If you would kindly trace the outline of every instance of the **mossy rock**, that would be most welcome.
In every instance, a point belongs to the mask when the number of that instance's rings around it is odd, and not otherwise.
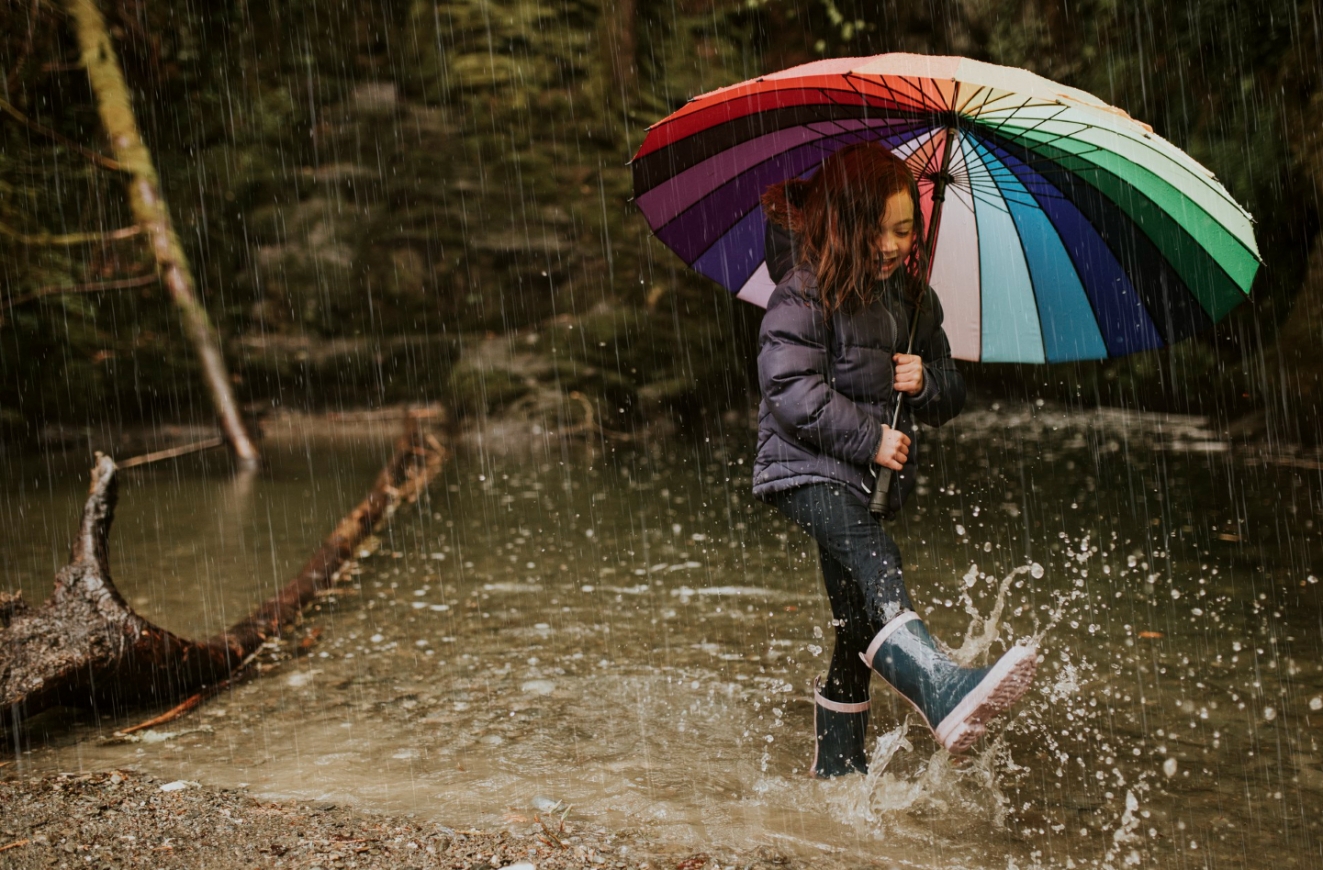
[[[533,388],[526,380],[507,370],[499,368],[481,369],[467,365],[462,365],[452,370],[447,389],[450,406],[459,417],[492,414],[530,393]]]

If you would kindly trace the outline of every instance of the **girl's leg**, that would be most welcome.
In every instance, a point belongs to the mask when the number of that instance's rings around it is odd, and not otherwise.
[[[844,567],[861,591],[868,620],[881,627],[869,643],[863,659],[922,714],[938,741],[951,753],[965,752],[984,732],[987,721],[1010,708],[1028,689],[1038,662],[1035,645],[1015,645],[989,668],[971,668],[958,665],[934,643],[921,619],[913,611],[903,583],[899,549],[858,500],[835,485],[813,484],[778,494],[775,504],[816,539],[822,551]]]
[[[826,683],[815,682],[814,715],[815,749],[811,770],[816,777],[833,777],[867,771],[866,733],[869,716],[869,685],[873,672],[862,657],[872,639],[883,626],[878,614],[907,602],[899,572],[899,553],[861,504],[855,513],[844,502],[856,500],[836,487],[810,485],[778,496],[776,505],[817,540],[823,578],[833,614],[836,637]],[[867,523],[851,514],[861,512]]]
[[[846,567],[823,548],[819,546],[820,564],[834,620],[835,641],[827,677],[821,688],[822,694],[830,700],[851,704],[869,701],[869,688],[872,672],[860,657],[881,626],[869,619],[863,593]]]
[[[871,669],[864,663],[863,654],[873,634],[861,591],[846,567],[819,547],[821,567],[834,618],[835,639],[827,679],[814,681],[814,758],[810,769],[813,776],[823,779],[868,771],[867,730],[869,718]]]
[[[863,503],[838,485],[810,484],[775,495],[774,504],[815,539],[824,558],[824,577],[830,585],[833,581],[827,575],[826,558],[833,560],[845,569],[860,594],[853,603],[862,602],[864,615],[873,626],[881,627],[901,612],[913,609],[903,582],[900,550]]]

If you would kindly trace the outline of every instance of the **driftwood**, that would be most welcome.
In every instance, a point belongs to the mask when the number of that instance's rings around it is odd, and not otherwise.
[[[424,434],[412,417],[406,431],[366,498],[344,517],[289,584],[245,618],[219,635],[199,642],[183,638],[152,624],[132,610],[112,582],[109,561],[109,537],[117,495],[118,478],[114,460],[98,453],[89,494],[68,565],[57,574],[52,596],[38,608],[29,607],[19,596],[0,595],[0,719],[9,718],[7,733],[23,719],[58,705],[113,710],[131,706],[166,703],[211,690],[232,678],[267,641],[298,619],[304,606],[335,582],[338,571],[352,558],[356,547],[403,503],[416,500],[439,470],[448,452],[433,436]]]

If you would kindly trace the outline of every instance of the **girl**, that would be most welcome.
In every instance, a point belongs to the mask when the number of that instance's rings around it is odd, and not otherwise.
[[[837,633],[826,684],[815,679],[815,776],[830,777],[867,769],[865,742],[871,673],[875,671],[921,713],[940,744],[954,755],[966,751],[984,732],[986,723],[1026,692],[1036,666],[1036,649],[1017,644],[990,668],[961,668],[935,644],[906,596],[898,547],[867,509],[876,466],[890,469],[899,477],[891,492],[892,510],[898,509],[915,484],[914,420],[936,426],[959,414],[965,399],[964,380],[952,363],[938,297],[924,282],[923,222],[917,186],[905,163],[876,143],[860,143],[829,156],[811,180],[793,180],[771,187],[762,199],[769,222],[794,244],[762,321],[758,362],[761,395],[754,495],[773,504],[815,538]],[[901,393],[905,397],[897,429],[887,426]],[[917,309],[913,354],[902,353]]]

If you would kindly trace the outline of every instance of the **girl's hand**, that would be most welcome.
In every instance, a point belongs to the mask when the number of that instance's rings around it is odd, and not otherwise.
[[[911,439],[904,433],[883,423],[882,429],[883,433],[880,445],[874,460],[876,464],[899,472],[907,460]]]
[[[924,372],[922,359],[919,355],[897,353],[893,357],[894,379],[893,387],[896,391],[912,395],[917,395],[922,391],[924,384]]]

